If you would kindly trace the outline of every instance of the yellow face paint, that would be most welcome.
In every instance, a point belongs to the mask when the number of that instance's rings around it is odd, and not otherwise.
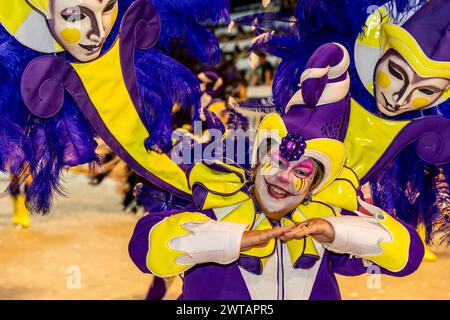
[[[384,88],[384,89],[389,87],[391,83],[390,77],[384,72],[383,71],[379,71],[376,76],[376,82],[380,87]]]
[[[420,108],[425,106],[429,104],[431,102],[427,99],[422,97],[418,98],[415,98],[410,104],[416,108]]]
[[[116,6],[112,13],[110,23],[111,27],[113,26],[116,21],[116,20],[118,16],[118,7]]]
[[[294,181],[295,187],[296,192],[298,192],[302,189],[304,184],[303,181],[305,179],[295,178],[295,183]]]
[[[442,96],[443,99],[448,100],[446,99],[450,98],[450,87],[446,89],[446,92],[445,90]]]
[[[270,170],[272,167],[272,163],[270,162],[266,163],[262,166],[262,174],[267,174]]]
[[[81,35],[79,30],[77,29],[69,28],[71,29],[68,28],[64,29],[63,29],[60,34],[62,40],[70,44],[74,44],[80,41]]]

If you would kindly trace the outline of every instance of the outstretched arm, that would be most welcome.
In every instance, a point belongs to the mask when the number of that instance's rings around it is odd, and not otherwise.
[[[360,200],[360,204],[373,215],[371,216],[351,216],[329,217],[322,219],[311,219],[299,224],[290,232],[281,237],[286,240],[294,238],[299,238],[310,235],[325,246],[328,250],[335,253],[331,257],[336,272],[346,274],[360,274],[366,272],[367,263],[363,263],[362,258],[381,267],[380,272],[398,276],[403,276],[415,272],[423,258],[423,245],[416,231],[409,226],[393,218],[379,208],[368,204]],[[351,255],[361,259],[350,259]]]
[[[255,248],[266,246],[270,240],[290,230],[291,226],[272,229],[246,231],[247,224],[220,221],[216,221],[206,214],[193,211],[183,211],[179,210],[148,214],[139,221],[129,244],[129,252],[132,259],[141,271],[154,274],[161,277],[168,277],[181,273],[198,264],[207,263],[229,264],[237,260],[241,251],[246,251]]]

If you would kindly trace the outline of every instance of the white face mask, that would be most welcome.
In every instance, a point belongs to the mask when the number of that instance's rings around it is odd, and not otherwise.
[[[298,161],[288,161],[281,156],[278,150],[272,150],[262,160],[256,171],[255,182],[255,195],[259,205],[265,214],[272,218],[276,217],[280,218],[300,205],[308,195],[316,173],[316,166],[315,162],[312,158],[303,156]]]
[[[424,109],[431,106],[450,86],[450,80],[436,77],[429,77],[427,78],[419,76],[405,59],[395,51],[389,50],[383,56],[377,66],[375,72],[375,94],[377,107],[379,111],[388,116],[395,116],[406,112]]]
[[[75,58],[80,61],[85,62],[96,59],[100,54],[102,48],[113,27],[118,15],[118,0],[50,0],[49,12],[47,18],[51,30],[54,36],[63,47]]]

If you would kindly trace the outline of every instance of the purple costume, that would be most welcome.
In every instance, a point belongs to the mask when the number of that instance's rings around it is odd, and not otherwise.
[[[240,266],[254,273],[259,273],[257,261],[247,257],[226,265],[221,265],[214,263],[206,263],[195,266],[184,274],[183,291],[179,299],[194,300],[247,300],[252,299],[240,270]],[[365,267],[361,259],[345,254],[341,254],[325,251],[319,262],[320,266],[314,279],[314,283],[309,296],[310,300],[329,299],[337,299],[341,298],[335,274],[350,276],[365,274],[369,269]],[[149,273],[146,261],[148,249],[148,235],[151,228],[166,217],[173,215],[178,212],[170,212],[153,213],[142,218],[137,225],[129,245],[130,256],[142,272]],[[423,245],[420,238],[412,227],[405,225],[409,232],[411,237],[408,262],[404,269],[398,272],[391,272],[383,268],[379,269],[381,273],[393,276],[405,276],[415,271],[419,266],[423,256]],[[280,292],[281,298],[285,279],[281,277],[277,288]],[[211,210],[203,213],[214,219],[216,218]],[[164,255],[159,258],[164,259]]]

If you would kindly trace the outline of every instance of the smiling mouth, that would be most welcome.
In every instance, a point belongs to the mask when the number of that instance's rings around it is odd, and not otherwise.
[[[280,187],[269,183],[265,180],[267,187],[267,191],[270,196],[276,199],[283,199],[293,195],[292,194]]]
[[[102,45],[101,44],[97,45],[87,45],[79,44],[80,47],[86,50],[91,52],[92,54],[97,52],[101,49]]]

